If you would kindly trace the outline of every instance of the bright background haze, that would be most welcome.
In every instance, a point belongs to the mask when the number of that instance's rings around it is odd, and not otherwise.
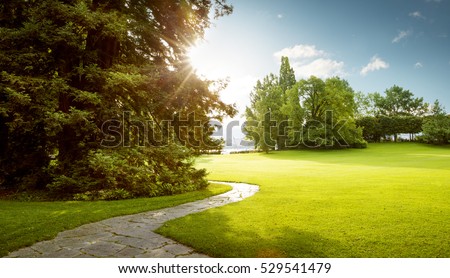
[[[307,78],[312,75],[323,78],[338,76],[348,80],[354,90],[366,93],[378,92],[382,93],[393,85],[398,85],[431,103],[437,98],[450,112],[450,92],[449,88],[450,68],[450,0],[393,0],[373,1],[351,0],[347,1],[325,0],[268,1],[254,0],[228,0],[235,7],[232,15],[220,18],[205,34],[205,40],[198,42],[197,46],[191,50],[191,60],[198,73],[212,79],[229,77],[229,85],[222,93],[222,99],[228,103],[236,103],[241,115],[249,102],[249,94],[257,80],[272,72],[278,74],[281,56],[288,56],[298,78]]]

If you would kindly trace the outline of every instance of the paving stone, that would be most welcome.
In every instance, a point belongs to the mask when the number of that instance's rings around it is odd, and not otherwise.
[[[161,248],[172,254],[176,256],[185,255],[189,254],[193,252],[193,249],[183,245],[176,243],[178,244],[174,244],[163,246],[165,247]]]
[[[81,254],[80,250],[78,249],[72,249],[68,247],[65,247],[55,252],[41,254],[40,258],[73,258]]]
[[[112,231],[114,234],[124,236],[133,237],[143,239],[147,239],[152,231],[151,229],[144,228],[140,228],[128,229],[124,227],[120,227],[122,228],[113,228]]]
[[[90,243],[96,242],[102,240],[114,237],[114,234],[109,232],[102,232],[104,233],[99,233],[88,235],[81,236],[78,238],[77,239],[82,242],[83,242],[83,245]]]
[[[133,258],[137,256],[141,255],[146,252],[145,251],[141,249],[127,246],[123,249],[115,254],[114,257],[121,258]]]
[[[143,253],[143,257],[150,258],[175,258],[175,255],[172,254],[163,249],[153,249],[155,250],[150,250],[150,251],[144,254]],[[137,257],[139,257],[138,255]]]
[[[39,242],[33,245],[31,248],[40,253],[40,254],[49,253],[55,252],[63,248],[54,242],[56,241],[42,241],[44,242]]]
[[[96,257],[112,257],[117,253],[126,247],[126,246],[110,242],[98,242],[96,243],[91,245],[85,248],[81,249],[82,252]]]
[[[90,243],[82,240],[83,239],[77,238],[73,238],[75,237],[69,238],[62,238],[58,237],[51,241],[49,241],[49,244],[53,244],[61,247],[65,247],[73,249],[79,249],[84,247],[88,245]]]
[[[41,254],[38,252],[29,247],[27,247],[10,253],[7,257],[14,258],[35,258],[40,256]]]

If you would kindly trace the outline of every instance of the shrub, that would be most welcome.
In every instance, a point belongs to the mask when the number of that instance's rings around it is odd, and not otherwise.
[[[193,168],[189,150],[181,146],[173,145],[169,147],[133,149],[127,148],[112,151],[108,149],[102,149],[90,152],[86,161],[78,161],[72,168],[73,172],[58,175],[58,164],[53,170],[54,180],[47,187],[55,197],[64,198],[72,198],[78,200],[113,200],[137,197],[148,197],[177,194],[205,188],[208,184],[205,179],[206,171]]]

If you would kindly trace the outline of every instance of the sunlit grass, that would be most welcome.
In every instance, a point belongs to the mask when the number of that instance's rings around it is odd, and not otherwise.
[[[210,184],[207,189],[200,191],[164,197],[146,198],[116,201],[76,202],[24,202],[0,200],[0,257],[4,256],[9,252],[42,240],[47,240],[55,237],[58,232],[74,228],[78,226],[116,216],[132,214],[147,211],[170,207],[223,193],[231,189],[231,187],[223,184]]]
[[[267,154],[254,154],[206,156],[198,160],[198,166],[207,168],[210,173],[209,179],[246,182],[260,185],[260,192],[244,201],[171,221],[158,231],[198,250],[217,257],[450,257],[450,149],[418,144],[371,144],[368,149],[332,151],[286,151]]]

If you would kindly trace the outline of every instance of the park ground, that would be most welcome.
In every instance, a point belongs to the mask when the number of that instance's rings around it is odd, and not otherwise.
[[[205,156],[198,159],[198,166],[209,170],[209,179],[227,181],[239,181],[260,185],[260,192],[254,196],[241,202],[167,222],[158,232],[193,247],[198,251],[217,257],[450,257],[450,148],[412,143],[387,143],[383,144],[370,144],[368,149],[287,151],[264,153]]]
[[[261,190],[255,196],[240,202],[171,221],[159,229],[159,233],[193,247],[198,251],[214,257],[450,257],[450,220],[450,148],[412,143],[387,143],[383,144],[369,144],[368,149],[283,151],[264,153],[201,156],[196,163],[198,167],[207,168],[211,180],[246,182],[259,185]],[[215,184],[206,190],[173,196],[116,201],[78,202],[41,202],[0,200],[1,219],[0,232],[0,256],[35,242],[53,238],[58,232],[111,217],[168,207],[200,199],[229,190],[226,186]]]

